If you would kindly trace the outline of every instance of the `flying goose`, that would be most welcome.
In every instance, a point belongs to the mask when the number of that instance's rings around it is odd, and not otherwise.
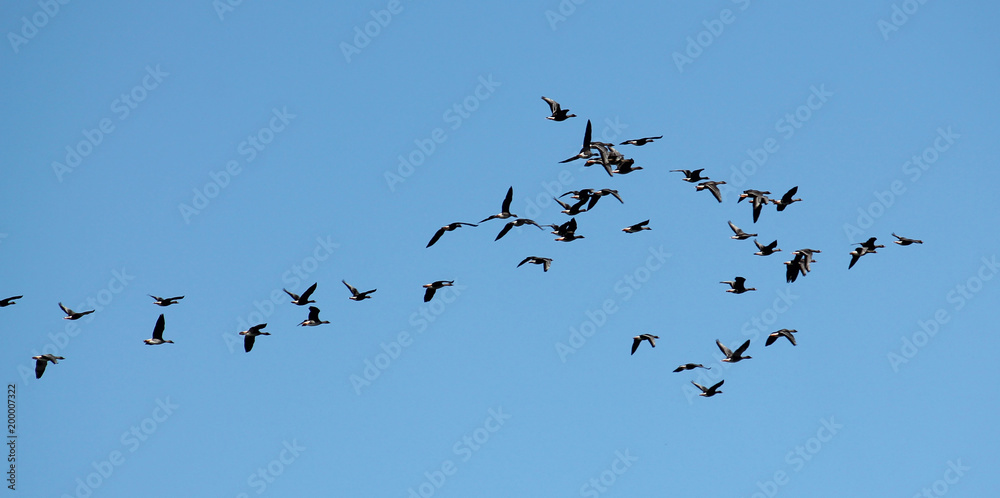
[[[624,175],[629,173],[635,171],[643,169],[644,167],[634,166],[634,160],[630,158],[622,161],[615,170],[611,173]]]
[[[769,191],[763,191],[752,189],[747,189],[741,194],[740,194],[738,200],[737,198],[737,203],[742,202],[743,199],[750,197],[764,197],[772,193]]]
[[[549,98],[542,96],[542,99],[549,104],[550,108],[551,116],[546,117],[546,119],[557,121],[562,121],[572,117],[576,117],[576,114],[567,114],[570,109],[562,109],[559,103]]]
[[[533,225],[537,227],[541,230],[544,230],[539,224],[534,221],[530,219],[524,218],[519,218],[509,222],[508,222],[498,234],[495,239],[495,241],[498,240],[508,233],[513,227],[519,227],[528,224]]]
[[[750,343],[750,340],[746,340],[741,346],[734,351],[730,350],[718,340],[716,342],[718,347],[726,357],[720,361],[725,362],[734,363],[746,359],[750,359],[753,357],[741,355],[746,351]]]
[[[577,228],[577,224],[575,218],[570,218],[572,219],[560,225],[546,225],[555,229],[551,233],[561,236],[555,239],[557,241],[564,241],[568,242],[577,239],[586,237],[574,235]]]
[[[633,341],[631,351],[631,355],[635,353],[639,346],[644,340],[650,343],[651,347],[655,347],[655,339],[658,339],[660,337],[650,334],[642,334],[637,336],[633,337]]]
[[[875,244],[877,237],[871,237],[863,243],[855,244],[865,248],[869,252],[874,252],[878,248],[884,248],[884,245],[877,245]]]
[[[645,137],[640,139],[626,140],[618,145],[632,144],[630,145],[641,146],[647,144],[645,143],[650,143],[658,139],[662,139],[662,136],[658,136],[654,137]]]
[[[899,240],[897,240],[892,242],[899,245],[904,246],[910,245],[915,243],[918,244],[922,244],[923,242],[922,240],[912,239],[904,237],[899,236],[894,233],[891,235]]]
[[[10,297],[0,300],[0,307],[6,307],[17,303],[14,301],[23,297],[22,295],[18,295],[20,296],[16,296]]]
[[[791,254],[801,254],[805,263],[803,267],[805,270],[804,274],[813,270],[809,268],[809,263],[814,263],[817,261],[811,256],[814,254],[818,254],[824,252],[817,249],[799,249]]]
[[[93,313],[96,310],[91,310],[83,312],[76,312],[66,307],[60,302],[59,306],[67,316],[62,318],[69,320],[76,320],[86,315]]]
[[[574,232],[570,232],[563,234],[559,237],[553,240],[560,241],[569,242],[578,239],[586,238],[583,236],[579,236],[575,235],[575,230]]]
[[[672,371],[676,373],[697,368],[711,369],[711,367],[706,367],[701,364],[688,363],[686,364],[682,364]]]
[[[428,248],[435,244],[441,237],[446,231],[452,231],[463,226],[470,226],[475,227],[479,225],[475,224],[461,222],[454,222],[456,223],[451,223],[440,228],[439,228],[435,234],[426,246]]]
[[[722,201],[722,197],[718,185],[725,184],[725,181],[705,181],[695,186],[697,192],[706,189],[710,191],[720,204]]]
[[[707,388],[693,381],[690,382],[694,385],[703,392],[698,396],[709,397],[723,393],[723,391],[716,390],[725,382],[722,380],[712,386]]]
[[[65,358],[60,356],[56,356],[51,354],[43,354],[45,355],[33,356],[32,359],[36,360],[35,371],[36,379],[40,379],[44,372],[48,362],[50,361],[54,364],[58,364],[58,360],[64,360]]]
[[[270,333],[261,331],[261,329],[265,328],[267,324],[263,323],[251,327],[247,330],[239,332],[239,335],[243,335],[245,336],[244,340],[245,352],[250,352],[254,344],[256,335],[271,335]]]
[[[625,233],[635,233],[640,232],[644,230],[651,230],[651,228],[647,226],[650,220],[645,220],[645,221],[638,223],[622,229]]]
[[[424,296],[424,302],[429,302],[433,297],[437,289],[448,286],[452,286],[454,281],[436,281],[429,284],[425,284],[422,286],[426,289]]]
[[[582,200],[587,201],[595,193],[594,189],[588,189],[574,190],[569,191],[560,195],[559,198],[564,197],[571,194],[571,198],[578,200]]]
[[[770,202],[770,199],[763,195],[753,196],[752,203],[753,222],[756,223],[759,218],[763,206]]]
[[[760,251],[753,253],[756,255],[765,256],[770,255],[776,252],[780,252],[782,250],[776,246],[778,242],[777,239],[766,245],[763,245],[754,239],[755,244]]]
[[[323,324],[329,324],[329,321],[320,321],[319,318],[320,309],[314,306],[310,306],[309,311],[308,318],[299,324],[299,326],[317,326]]]
[[[590,189],[585,189],[578,191],[571,191],[559,196],[562,197],[569,194],[575,194],[571,197],[578,200],[581,203],[589,203],[586,209],[580,211],[582,212],[591,210],[597,203],[601,197],[609,195],[613,196],[623,204],[623,200],[619,194],[618,190],[607,188],[598,190]]]
[[[552,260],[551,258],[545,258],[533,256],[529,256],[520,262],[516,267],[519,267],[526,263],[537,264],[543,265],[543,272],[547,272],[550,267]]]
[[[185,298],[182,296],[167,298],[157,297],[159,296],[148,295],[154,299],[154,304],[164,307],[174,304],[177,304],[179,300]]]
[[[608,188],[605,188],[592,192],[589,204],[588,203],[587,211],[593,208],[601,197],[605,196],[610,195],[616,198],[620,203],[624,203],[622,199],[619,194],[618,190]]]
[[[512,199],[513,194],[512,185],[508,190],[508,191],[502,204],[502,209],[500,213],[492,215],[478,223],[482,223],[494,219],[504,219],[513,217],[517,218],[517,215],[510,213],[510,206]]]
[[[809,271],[808,267],[811,256],[795,250],[793,260],[784,262],[786,266],[786,283],[793,283],[801,273],[804,277]]]
[[[870,250],[865,246],[862,245],[856,248],[849,253],[852,257],[852,258],[849,264],[849,269],[851,269],[862,256],[869,253],[874,253],[877,251]]]
[[[355,301],[361,301],[365,299],[369,299],[372,297],[368,294],[374,293],[377,289],[373,289],[368,291],[362,292],[358,292],[356,288],[346,282],[347,281],[342,280],[342,282],[349,290],[353,294],[348,298]]]
[[[725,291],[736,294],[740,294],[749,291],[756,291],[756,288],[745,288],[745,277],[738,276],[732,281],[723,281],[719,283],[728,284],[731,288]]]
[[[708,177],[701,176],[700,172],[704,171],[704,168],[700,169],[692,170],[677,169],[679,170],[668,170],[671,172],[681,172],[686,176],[681,180],[691,183],[695,183],[704,180],[708,180]]]
[[[573,205],[572,206],[556,198],[553,199],[564,209],[560,212],[568,215],[573,216],[582,212],[584,212],[588,209],[582,207],[587,201],[586,199],[582,199]]]
[[[552,234],[560,235],[561,236],[575,231],[577,227],[575,217],[570,220],[560,225],[550,224],[545,226],[553,228]]]
[[[737,200],[738,204],[745,198],[751,198],[753,214],[753,222],[756,223],[762,210],[762,207],[772,201],[765,195],[771,193],[768,191],[762,191],[751,189],[747,189],[741,194]]]
[[[165,324],[164,316],[162,313],[157,320],[152,333],[152,338],[143,340],[144,343],[148,345],[157,345],[167,343],[173,343],[173,340],[164,340],[163,335]]]
[[[803,275],[806,273],[804,267],[804,256],[801,254],[796,254],[791,261],[785,261],[786,269],[786,283],[794,283],[801,271]]]
[[[797,330],[791,329],[780,329],[780,330],[770,333],[766,339],[765,346],[768,346],[774,343],[778,338],[783,337],[787,338],[791,343],[794,347],[796,344],[796,340],[792,334],[797,332]]]
[[[309,300],[309,298],[316,289],[318,282],[311,285],[301,296],[291,292],[286,289],[283,289],[292,299],[291,303],[301,306],[311,303],[315,303],[315,300]]]
[[[853,267],[855,264],[864,254],[875,253],[877,248],[884,248],[884,245],[875,245],[876,237],[871,237],[866,241],[856,245],[860,246],[850,252],[852,258],[849,264],[849,269]]]
[[[780,199],[776,200],[771,199],[771,202],[777,206],[777,211],[782,211],[789,205],[793,203],[802,201],[802,199],[794,199],[792,198],[797,191],[798,186],[795,186],[786,192]]]
[[[821,250],[807,249],[801,249],[792,253],[795,254],[802,254],[803,258],[801,268],[802,266],[802,274],[804,275],[810,271],[811,271],[810,264],[817,261],[812,257],[814,253],[821,253]]]
[[[729,226],[735,235],[730,237],[731,239],[742,240],[753,237],[755,237],[759,234],[753,233],[754,234],[749,234],[745,232],[740,228],[735,225],[730,221],[728,221]]]

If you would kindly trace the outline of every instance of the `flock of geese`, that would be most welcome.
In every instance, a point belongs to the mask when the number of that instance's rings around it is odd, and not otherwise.
[[[563,208],[561,213],[571,216],[570,220],[560,224],[540,224],[512,213],[513,187],[509,187],[499,213],[491,215],[476,223],[452,222],[439,228],[427,244],[427,249],[436,244],[444,234],[466,226],[475,227],[495,219],[508,220],[493,240],[499,240],[514,228],[530,225],[544,231],[545,227],[551,228],[556,241],[569,242],[585,237],[576,234],[577,224],[575,216],[592,210],[602,197],[611,196],[624,203],[618,191],[610,188],[573,190],[562,194],[560,198],[568,196],[576,202],[569,203],[553,198]],[[578,153],[560,162],[565,163],[586,158],[584,166],[601,165],[609,176],[622,175],[643,169],[631,158],[626,158],[613,144],[592,140],[592,124],[587,120],[582,147]],[[788,189],[779,199],[768,198],[771,192],[749,189],[740,194],[737,203],[749,198],[755,224],[765,205],[774,204],[778,212],[803,199],[796,198],[798,186]],[[809,272],[819,250],[806,248],[793,251],[793,258],[786,262],[786,282],[790,283]],[[694,184],[696,191],[709,190],[719,203],[724,202],[719,187],[725,181],[713,181],[701,174],[705,169],[688,170],[678,169],[684,176],[683,181]],[[753,255],[768,256],[780,251],[777,239],[766,245],[756,240],[757,233],[747,233],[729,220],[728,225],[734,234],[731,238],[739,241],[753,238],[758,251]],[[716,345],[724,356],[721,362],[736,363],[752,357],[744,355],[750,345],[749,339],[733,351],[716,339]],[[848,268],[852,268],[862,257],[886,246],[876,244],[876,237],[872,237],[849,252],[851,258]],[[238,333],[244,337],[244,347],[247,354],[252,350],[256,337],[271,334],[262,330],[268,325],[262,322]],[[151,338],[142,340],[146,345],[159,345],[174,342],[163,338],[166,317],[161,313],[154,324]],[[577,117],[554,100],[543,96],[543,100],[549,105],[551,114],[546,119],[558,122]],[[66,358],[50,354],[34,356],[36,378],[41,378],[49,362],[55,364]],[[310,299],[319,282],[313,284],[300,295],[284,289],[294,305],[305,306],[317,302]],[[737,294],[758,290],[747,286],[745,277],[737,276],[731,280],[719,282],[730,286],[725,292]],[[781,329],[769,334],[764,345],[769,346],[783,337],[796,346],[795,329]],[[423,285],[425,302],[431,301],[437,290],[454,284],[454,280],[441,280]],[[660,337],[649,333],[634,336],[630,353],[634,355],[644,341],[655,348],[655,340]],[[319,319],[320,309],[310,305],[307,318],[297,325],[316,326],[331,323]],[[549,270],[553,260],[545,257],[527,256],[516,267],[526,264],[541,265],[544,273]],[[360,301],[371,298],[377,289],[360,292],[352,285],[342,280],[350,293],[349,300]],[[719,390],[725,380],[708,387],[692,382],[701,392],[699,396],[710,397],[723,392]],[[184,296],[166,298],[150,295],[155,305],[165,307],[177,304]],[[58,303],[67,320],[77,320],[95,311],[77,312]],[[617,145],[643,146],[663,137],[657,136],[627,140]],[[626,233],[633,234],[650,229],[648,219],[621,229]],[[891,233],[897,245],[907,246],[924,242]],[[688,363],[677,367],[673,372],[681,372],[698,368],[711,369],[702,364]],[[0,300],[0,308],[10,306],[23,297],[19,295]]]
[[[610,176],[629,173],[643,168],[634,165],[634,160],[625,158],[612,144],[593,141],[591,124],[588,120],[584,135],[583,146],[577,154],[560,162],[564,163],[587,158],[585,166],[600,164]],[[796,197],[799,186],[793,186],[778,198],[770,198],[771,191],[747,189],[737,198],[737,204],[747,198],[751,206],[753,223],[757,222],[765,206],[772,203],[779,213],[802,199]],[[804,248],[792,252],[794,258],[784,262],[786,282],[791,283],[811,270],[811,264],[816,262],[813,255],[822,252],[816,249]],[[589,190],[567,192],[563,196],[571,194],[579,201],[572,206],[555,199],[565,209],[561,212],[572,216],[591,209],[598,199],[594,195],[613,195],[621,202],[617,190],[603,189],[599,191]],[[696,191],[708,190],[720,204],[724,201],[719,187],[726,181],[714,181],[702,174],[705,168],[692,170],[679,169],[670,171],[684,174],[683,181],[694,184]],[[758,251],[753,255],[768,256],[781,251],[776,240],[764,245],[756,239],[758,233],[747,233],[729,220],[728,225],[734,234],[731,238],[737,240],[753,239]],[[716,345],[724,356],[722,362],[733,363],[752,358],[744,354],[751,345],[748,339],[733,351],[716,339]],[[851,259],[847,269],[852,268],[862,256],[874,253],[885,245],[878,245],[874,236],[850,251]],[[550,107],[551,115],[547,119],[560,122],[575,116],[553,99],[541,97]],[[783,328],[769,334],[764,344],[768,347],[781,338],[787,339],[793,346],[797,345],[794,329]],[[730,286],[725,292],[737,294],[758,290],[754,287],[746,287],[746,277],[737,276],[731,280],[719,282]],[[631,351],[633,356],[644,341],[655,348],[656,335],[646,333],[633,337]],[[701,392],[699,396],[708,397],[720,394],[724,379],[708,387],[692,382]],[[628,140],[619,144],[641,146],[663,137],[659,136]],[[637,233],[649,229],[647,220],[622,229],[625,233]],[[921,240],[904,237],[891,233],[897,245],[923,244]],[[711,369],[699,363],[687,363],[677,367],[673,372],[681,372],[698,368]],[[508,210],[512,191],[508,191],[502,214],[508,217],[517,217]],[[516,225],[509,223],[497,238],[498,239],[512,227],[527,224],[540,225],[527,219]],[[453,224],[442,228],[428,246],[436,242],[445,229]],[[521,263],[541,259],[531,257]],[[576,225],[574,217],[571,221],[574,232]],[[552,260],[545,260],[546,269]]]

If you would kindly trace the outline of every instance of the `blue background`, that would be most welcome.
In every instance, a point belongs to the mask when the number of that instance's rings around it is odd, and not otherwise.
[[[989,2],[606,2],[425,3],[421,2],[244,2],[229,9],[207,0],[175,3],[6,2],[2,13],[0,157],[0,294],[26,296],[0,312],[0,359],[7,382],[16,385],[17,489],[23,496],[913,496],[925,489],[983,497],[999,489],[996,412],[997,209],[998,8]],[[563,244],[529,225],[493,242],[503,220],[446,233],[431,249],[423,248],[440,225],[476,221],[496,213],[509,186],[514,188],[513,212],[549,224],[567,220],[550,197],[580,188],[618,188],[625,204],[608,197],[577,219],[583,240]],[[651,145],[618,147],[644,169],[622,177],[560,161],[578,151],[587,118],[601,142],[664,135]],[[797,184],[802,201],[779,213],[768,205],[757,224],[735,194],[749,187],[780,194]],[[281,288],[299,292],[315,281],[323,327],[296,327],[308,311],[289,303]],[[722,205],[668,170],[684,168],[728,182]],[[804,246],[821,250],[810,274],[786,285],[782,262]],[[731,241],[727,219],[784,251],[757,257],[751,241]],[[872,236],[887,246],[847,271],[851,244]],[[733,347],[749,338],[751,360],[723,367],[715,339]],[[260,321],[270,330],[247,355],[237,332]],[[31,356],[44,352],[67,357],[34,380]],[[556,99],[579,117],[552,123],[541,95]],[[167,346],[143,346],[159,313],[165,313]],[[742,274],[757,291],[734,296],[717,282]],[[796,348],[783,340],[764,349],[765,334],[780,328],[798,329]],[[421,284],[444,279],[457,284],[425,305]],[[723,395],[695,397],[691,379],[706,385],[724,377]],[[76,322],[63,321],[56,304],[99,311]],[[376,292],[371,300],[352,302],[340,279]],[[628,355],[633,335],[655,333],[660,341]],[[187,297],[169,309],[153,306],[147,294]],[[551,270],[516,263],[530,255],[554,258]],[[891,232],[924,240],[924,245],[893,246]],[[653,230],[627,235],[619,229],[647,218]],[[714,368],[672,374],[687,361]]]

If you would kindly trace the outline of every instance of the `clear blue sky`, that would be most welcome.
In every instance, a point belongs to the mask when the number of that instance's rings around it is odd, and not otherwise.
[[[0,297],[25,295],[16,305],[0,309],[0,361],[6,382],[16,385],[16,487],[21,496],[490,496],[914,496],[927,491],[986,497],[999,488],[996,308],[1000,293],[997,195],[999,12],[990,2],[642,2],[626,5],[568,1],[448,4],[416,2],[244,2],[206,1],[175,4],[5,2],[2,13],[0,194]],[[624,205],[609,197],[576,219],[584,239],[565,244],[528,225],[495,242],[502,219],[450,232],[428,250],[424,246],[440,225],[494,215],[511,185],[514,213],[545,223],[565,222],[549,193],[608,187],[620,190]],[[651,145],[618,147],[643,170],[610,179],[601,169],[557,162],[578,151],[587,118],[601,142],[664,135]],[[802,200],[780,213],[768,205],[757,224],[735,194],[749,187],[779,195],[795,185]],[[281,288],[301,293],[313,281],[325,326],[298,327],[308,310],[289,303]],[[668,170],[684,168],[728,182],[722,205]],[[811,273],[789,286],[781,263],[805,247],[820,249]],[[752,241],[731,240],[727,219],[784,251],[756,257]],[[733,347],[749,338],[752,359],[723,368],[715,339]],[[886,246],[848,270],[850,244],[873,236]],[[260,320],[271,333],[245,354],[237,332]],[[36,381],[30,357],[44,351],[66,357]],[[542,95],[558,100],[579,117],[552,123]],[[160,312],[173,345],[144,346]],[[721,396],[693,397],[690,381],[711,383],[725,378]],[[764,348],[767,332],[797,328],[798,347],[782,341]],[[739,275],[758,291],[733,296],[719,282]],[[97,312],[76,322],[64,321],[56,303]],[[455,279],[426,306],[421,284]],[[655,333],[661,339],[629,356],[633,335]],[[531,255],[553,258],[551,271],[516,263]],[[186,296],[179,305],[158,308],[147,295]],[[340,279],[376,294],[354,303]],[[907,248],[891,244],[891,232],[925,241]],[[620,228],[648,219],[652,230],[626,235]],[[687,361],[714,369],[672,373]]]

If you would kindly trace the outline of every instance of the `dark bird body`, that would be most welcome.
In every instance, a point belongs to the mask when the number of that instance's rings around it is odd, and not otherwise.
[[[315,303],[315,301],[308,299],[316,289],[318,282],[313,284],[301,295],[296,294],[291,292],[286,289],[283,289],[292,299],[291,303],[301,306],[311,303]]]
[[[551,115],[545,118],[554,121],[563,121],[572,117],[576,117],[576,114],[568,114],[569,109],[562,109],[559,103],[549,98],[542,96],[542,99],[549,104]]]
[[[96,310],[91,310],[83,312],[75,312],[72,310],[59,303],[59,306],[62,310],[67,316],[63,317],[65,319],[71,320],[75,320],[92,313]]]
[[[346,282],[347,281],[342,280],[342,283],[348,288],[352,295],[348,298],[355,301],[360,301],[371,298],[370,294],[374,293],[378,289],[374,289],[367,291],[363,292],[359,292],[356,288]]]
[[[245,336],[244,340],[245,352],[250,352],[255,342],[255,337],[259,335],[272,335],[267,332],[262,332],[262,329],[268,324],[262,323],[251,327],[247,330],[239,332],[239,335],[243,335]]]
[[[424,302],[429,302],[433,297],[437,289],[444,287],[453,285],[454,281],[436,281],[429,284],[425,284],[422,286],[426,289],[424,295]]]
[[[517,266],[518,268],[526,263],[538,264],[543,266],[543,272],[547,272],[550,267],[552,260],[551,258],[544,258],[533,256],[529,256],[520,262]]]
[[[639,139],[627,140],[618,145],[624,145],[628,144],[637,146],[641,146],[654,141],[663,137],[661,136],[654,137],[645,137]]]
[[[695,186],[697,192],[706,189],[710,191],[720,204],[722,200],[721,192],[717,185],[725,184],[725,181],[706,181],[699,184]]]
[[[461,227],[462,226],[470,226],[475,227],[479,225],[475,224],[461,222],[454,222],[456,223],[451,223],[440,228],[439,228],[435,234],[426,246],[428,248],[435,244],[441,237],[444,233],[448,231],[452,231]]]
[[[693,381],[692,382],[696,387],[703,392],[698,396],[711,397],[717,394],[720,394],[724,392],[718,390],[718,388],[722,386],[725,380],[722,380],[712,386],[707,388]]]
[[[64,360],[65,358],[60,356],[56,356],[51,354],[43,354],[45,355],[33,356],[32,359],[36,360],[35,371],[36,379],[40,379],[44,372],[48,362],[50,361],[54,364],[58,364],[58,360]]]
[[[319,318],[320,309],[314,306],[309,306],[309,313],[307,319],[300,323],[299,326],[317,326],[323,324],[329,324],[329,321],[321,321]]]
[[[770,345],[774,343],[779,338],[783,337],[787,338],[790,343],[794,346],[796,345],[796,341],[793,335],[798,330],[790,329],[780,329],[780,330],[770,333],[767,338],[765,343],[765,347]]]
[[[658,339],[660,337],[650,334],[642,334],[634,337],[631,349],[631,355],[635,353],[639,346],[644,340],[649,342],[651,346],[655,348],[655,339]]]
[[[165,321],[164,316],[162,313],[158,318],[156,322],[150,339],[144,339],[143,342],[148,345],[157,345],[167,343],[173,343],[173,340],[164,340],[163,335],[165,327]]]
[[[753,357],[747,356],[743,356],[743,354],[749,346],[750,340],[745,341],[741,346],[734,351],[732,351],[718,340],[716,342],[718,347],[726,357],[720,361],[724,362],[735,363],[745,359],[750,359]]]
[[[500,213],[492,215],[486,218],[479,222],[482,223],[494,219],[504,219],[513,217],[517,218],[517,215],[510,212],[510,207],[512,200],[513,192],[512,187],[509,187],[508,191],[502,204],[502,209]]]
[[[180,296],[168,298],[164,298],[156,296],[148,295],[154,299],[154,304],[159,306],[164,307],[174,304],[177,304],[179,300],[184,298],[184,296]]]

